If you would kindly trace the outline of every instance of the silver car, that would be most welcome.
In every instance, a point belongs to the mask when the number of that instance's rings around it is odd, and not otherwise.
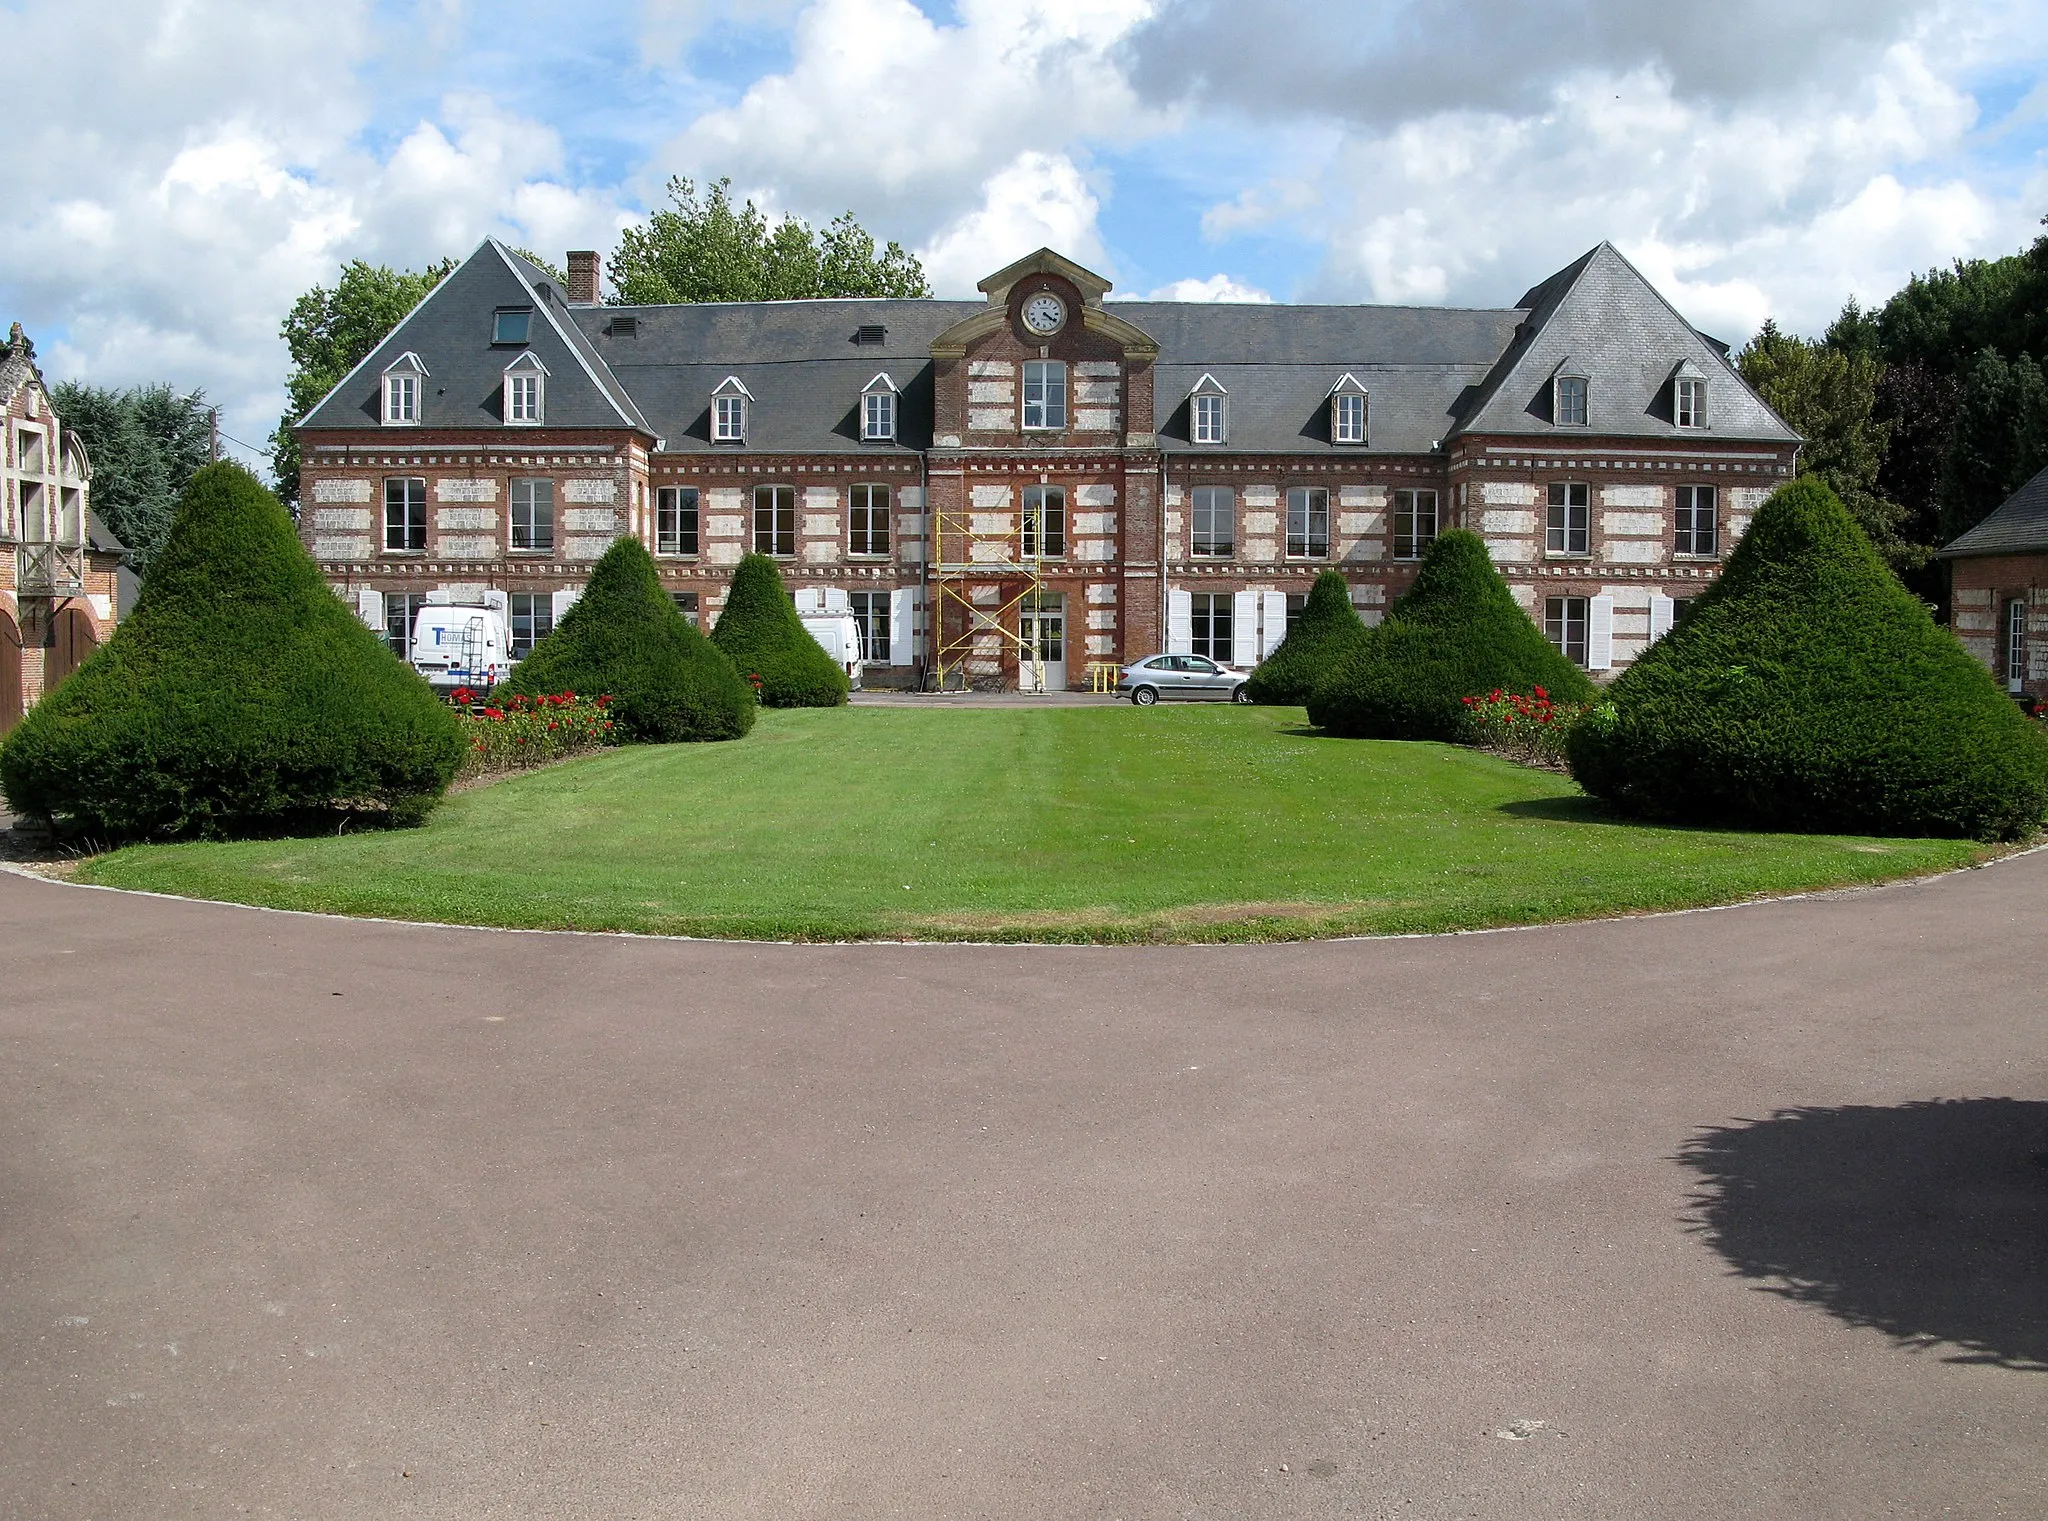
[[[1161,654],[1144,658],[1121,669],[1116,691],[1138,705],[1149,705],[1164,699],[1215,700],[1248,703],[1250,699],[1246,689],[1248,673],[1196,654]]]

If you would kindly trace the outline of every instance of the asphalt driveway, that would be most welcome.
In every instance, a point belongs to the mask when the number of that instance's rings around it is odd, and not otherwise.
[[[295,917],[0,878],[0,1515],[55,1518],[1306,1517],[2042,1517],[2048,1506],[2048,1052],[2048,854],[1917,886],[1701,914],[1433,940],[1177,949],[748,946],[440,929]]]

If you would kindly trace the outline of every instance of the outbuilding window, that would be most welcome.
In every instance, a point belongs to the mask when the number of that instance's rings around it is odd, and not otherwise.
[[[2014,694],[2023,693],[2027,674],[2027,603],[2025,597],[2015,597],[2007,602],[2005,610],[2005,672],[2008,691]]]

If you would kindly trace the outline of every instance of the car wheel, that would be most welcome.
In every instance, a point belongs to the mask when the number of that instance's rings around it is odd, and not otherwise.
[[[1248,684],[1240,683],[1231,690],[1230,699],[1232,703],[1248,705],[1251,701],[1248,690]]]
[[[1157,690],[1149,686],[1139,686],[1132,691],[1131,698],[1134,705],[1145,706],[1156,704],[1158,697]]]

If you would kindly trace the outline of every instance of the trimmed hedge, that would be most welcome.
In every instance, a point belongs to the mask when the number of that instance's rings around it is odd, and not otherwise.
[[[1366,634],[1366,627],[1351,604],[1348,582],[1334,569],[1319,574],[1293,627],[1289,629],[1280,645],[1254,670],[1247,683],[1248,697],[1255,703],[1270,705],[1301,705],[1306,703],[1316,683],[1341,661],[1349,647]]]
[[[728,654],[743,677],[759,677],[759,701],[767,707],[822,707],[847,703],[851,686],[846,673],[804,627],[772,559],[750,553],[740,560],[711,639]]]
[[[654,561],[638,539],[620,538],[597,561],[586,588],[553,630],[519,662],[493,696],[548,696],[570,691],[586,697],[611,696],[611,711],[625,739],[652,743],[730,740],[747,734],[757,713],[753,693],[725,653],[691,625],[662,587]]]
[[[1430,548],[1410,589],[1390,608],[1385,622],[1365,634],[1311,692],[1307,708],[1311,722],[1342,737],[1458,741],[1465,733],[1464,697],[1484,695],[1496,688],[1528,695],[1539,685],[1558,703],[1592,702],[1597,694],[1593,683],[1549,642],[1511,595],[1478,534],[1455,528],[1440,535]]]
[[[57,819],[109,840],[333,829],[335,807],[380,806],[397,823],[419,822],[456,774],[463,743],[455,716],[324,583],[278,500],[243,469],[219,463],[192,476],[133,613],[74,675],[34,708],[0,748],[0,788],[18,812]]]
[[[1630,814],[1681,821],[1822,833],[2014,839],[2033,830],[2048,812],[2048,742],[1978,662],[1901,586],[1831,490],[1811,476],[1778,490],[1761,508],[1715,584],[1685,621],[1649,649],[1611,688],[1612,701],[1575,728],[1568,748],[1574,776],[1586,790]]]

